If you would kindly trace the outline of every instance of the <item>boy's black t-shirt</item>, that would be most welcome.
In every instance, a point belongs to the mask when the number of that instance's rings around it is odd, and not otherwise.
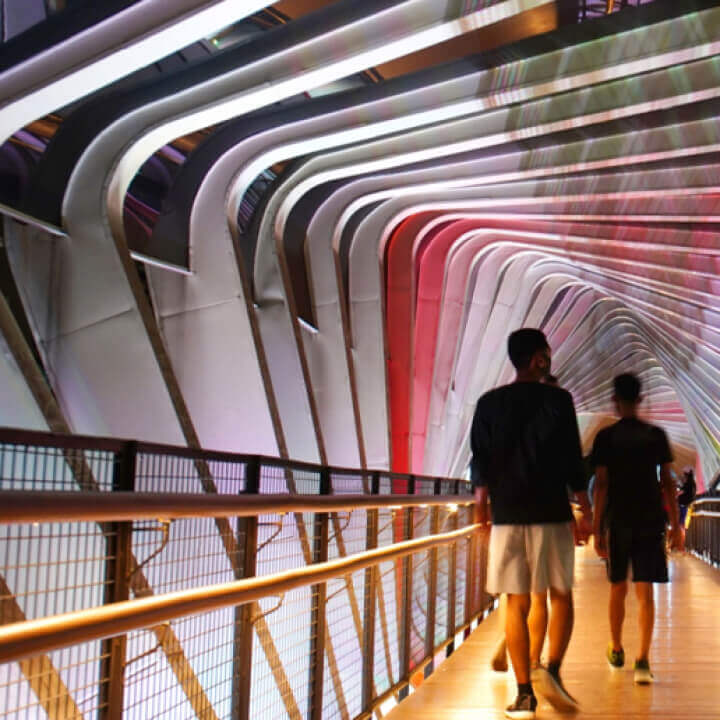
[[[478,400],[471,430],[471,473],[473,486],[486,486],[490,495],[493,524],[536,524],[571,521],[572,517],[567,488],[577,491],[586,489],[577,420],[571,395],[563,389],[537,382],[518,382],[491,390]]]
[[[666,435],[662,429],[635,418],[625,418],[597,433],[593,447],[593,461],[596,466],[606,466],[608,474],[607,521],[609,526],[618,528],[651,529],[662,528],[665,524],[665,512],[663,508],[662,494],[656,466],[673,461],[672,455]]]

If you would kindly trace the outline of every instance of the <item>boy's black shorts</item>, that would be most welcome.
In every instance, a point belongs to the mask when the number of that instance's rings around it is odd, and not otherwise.
[[[645,528],[639,529],[611,527],[608,531],[608,558],[607,567],[608,577],[611,583],[621,582],[627,579],[629,565],[632,564],[632,578],[634,582],[667,583],[668,577],[665,532],[665,528]]]

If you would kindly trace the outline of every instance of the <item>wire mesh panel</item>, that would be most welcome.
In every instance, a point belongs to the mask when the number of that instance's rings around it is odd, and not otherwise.
[[[105,666],[101,642],[91,643],[67,648],[14,663],[0,665],[0,692],[2,717],[7,720],[34,720],[42,718],[62,718],[75,719],[98,716],[104,707],[103,688],[109,679],[98,670]]]
[[[428,585],[430,568],[430,551],[414,554],[412,565],[410,625],[410,670],[422,662],[426,655],[425,651],[427,622]]]
[[[288,718],[295,720],[307,717],[310,706],[309,678],[311,673],[310,652],[311,642],[317,638],[317,628],[311,621],[314,590],[308,587],[290,592],[281,599],[269,597],[258,604],[258,612],[254,617],[256,633],[253,642],[252,669],[252,685],[250,703],[250,718]],[[261,618],[267,629],[260,632],[257,623]],[[268,649],[271,640],[275,651]]]
[[[75,490],[112,490],[116,457],[114,452],[103,450],[35,446],[24,444],[0,443],[0,490],[70,491]]]
[[[720,566],[720,499],[714,498],[698,499],[693,506],[693,510],[686,536],[686,548],[704,560],[716,566]]]
[[[434,570],[433,557],[433,550],[413,554],[412,559],[410,585],[410,650],[409,657],[411,669],[421,663],[426,656],[426,635],[428,627],[429,595],[429,587]],[[425,537],[432,534],[432,523],[433,511],[429,505],[415,508],[411,511],[412,525],[412,530],[411,534],[413,538]],[[434,481],[416,484],[416,494],[432,495],[434,491]]]
[[[231,581],[237,578],[236,570],[238,545],[237,534],[237,521],[233,518],[223,520],[222,525],[211,518],[184,518],[175,520],[137,521],[132,526],[132,550],[134,562],[130,577],[131,581],[138,581],[140,574],[144,575],[150,588],[157,594],[186,588]],[[136,596],[146,594],[134,583]]]
[[[377,593],[375,603],[375,618],[373,680],[378,694],[382,694],[400,680],[400,647],[402,636],[401,620],[402,614],[402,578],[401,573],[402,561],[379,563],[377,570]],[[394,543],[393,533],[399,515],[401,527],[404,515],[403,510],[383,509],[378,511],[378,547],[386,547]]]
[[[227,608],[207,614],[177,619],[149,629],[130,633],[128,639],[124,681],[125,685],[125,705],[123,717],[140,719],[149,718],[188,718],[204,717],[210,719],[231,717],[234,639],[234,608]]]
[[[170,455],[159,452],[152,452],[140,449],[137,453],[135,464],[135,473],[134,490],[138,492],[164,492],[187,493],[215,492],[223,494],[239,494],[245,489],[246,462],[244,458],[230,459],[220,459],[211,455],[207,458],[197,458],[193,452],[184,457],[177,453]]]
[[[455,612],[455,619],[456,627],[462,627],[469,618],[468,595],[468,585],[470,565],[471,561],[470,554],[471,543],[470,539],[466,538],[456,543],[456,579]]]
[[[20,619],[32,619],[100,605],[104,602],[106,586],[105,564],[110,559],[107,554],[111,531],[102,529],[96,524],[82,523],[0,526],[0,623],[14,622]]]
[[[451,586],[450,575],[451,546],[443,546],[437,549],[437,572],[435,602],[434,635],[432,641],[435,648],[449,637],[451,633],[448,624]]]
[[[0,667],[0,696],[5,697],[2,718],[105,717],[111,705],[128,718],[353,718],[369,708],[374,699],[408,679],[407,672],[428,657],[428,649],[446,642],[456,626],[465,623],[468,602],[477,610],[482,600],[483,570],[469,540],[460,540],[454,549],[443,546],[348,575],[249,604],[177,619],[111,639],[86,644]],[[451,505],[438,507],[426,506],[347,510],[329,513],[285,512],[246,518],[183,518],[94,523],[47,523],[3,526],[0,532],[0,623],[5,624],[103,605],[111,602],[230,582],[253,575],[260,577],[344,557],[465,526],[471,522],[471,511]],[[57,437],[46,436],[48,445],[11,442],[0,444],[0,482],[5,490],[91,490],[178,493],[262,494],[421,495],[468,493],[467,485],[454,480],[333,469],[253,457],[73,437],[66,448]]]
[[[357,671],[362,667],[362,644],[364,624],[362,611],[365,597],[365,572],[358,572],[327,583],[327,625],[328,633],[325,658],[325,669],[322,719],[326,719],[355,717],[362,711],[362,674]]]
[[[371,492],[371,473],[363,473],[337,472],[331,471],[331,486],[333,494],[366,494]]]

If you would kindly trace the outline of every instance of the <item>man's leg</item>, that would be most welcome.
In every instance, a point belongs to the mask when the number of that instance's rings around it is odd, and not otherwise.
[[[530,594],[507,594],[506,634],[507,646],[518,685],[528,685],[530,681],[529,636],[527,621],[530,605]]]
[[[549,650],[547,667],[538,666],[533,672],[533,678],[539,690],[556,709],[562,711],[575,711],[579,708],[577,702],[566,690],[560,678],[560,666],[565,654],[573,628],[574,616],[572,589],[574,562],[574,548],[573,533],[569,523],[549,525],[544,529],[544,549],[539,558],[538,569],[550,583],[550,614],[548,630]]]
[[[564,592],[551,588],[550,593],[551,610],[548,634],[549,638],[549,647],[548,666],[551,671],[559,670],[570,640],[574,623],[574,607],[572,591]]]
[[[542,650],[544,645],[548,622],[547,593],[543,591],[541,592],[533,592],[531,595],[530,609],[528,617],[528,624],[530,640],[530,662],[531,668],[538,666],[540,662]]]
[[[499,623],[501,630],[501,637],[499,637],[491,660],[491,666],[494,671],[499,672],[505,672],[508,670],[507,653],[507,647],[505,635],[506,614],[507,602],[506,595],[502,594],[499,599],[498,603]]]
[[[634,584],[639,605],[640,651],[638,655],[638,660],[648,660],[654,624],[655,609],[652,583],[646,582],[638,582]]]
[[[627,581],[612,582],[610,586],[609,616],[612,646],[612,650],[619,651],[622,649],[622,628],[625,616],[625,600],[627,593]]]

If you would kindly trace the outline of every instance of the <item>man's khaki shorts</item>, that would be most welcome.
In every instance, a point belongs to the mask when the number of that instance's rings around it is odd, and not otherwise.
[[[488,558],[487,591],[492,594],[508,593],[513,594],[523,594],[531,592],[539,592],[552,588],[564,593],[572,589],[574,569],[574,540],[571,522],[556,523],[521,525],[493,525],[491,529]]]

